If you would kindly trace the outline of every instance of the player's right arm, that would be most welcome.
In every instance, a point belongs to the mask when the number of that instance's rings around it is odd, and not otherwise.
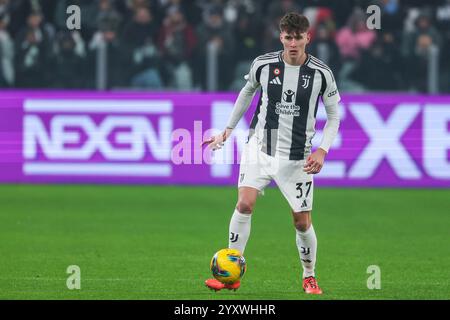
[[[249,107],[257,90],[260,85],[256,78],[255,62],[253,63],[248,74],[243,77],[247,80],[245,86],[241,90],[235,102],[234,107],[227,124],[226,128],[219,134],[215,136],[210,138],[202,143],[202,145],[208,144],[209,147],[214,151],[220,149],[231,134],[233,130],[236,126]]]

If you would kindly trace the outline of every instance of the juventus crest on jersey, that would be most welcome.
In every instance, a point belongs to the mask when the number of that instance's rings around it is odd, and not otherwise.
[[[295,160],[302,160],[310,153],[312,145],[311,141],[315,133],[315,125],[319,99],[321,95],[325,106],[335,104],[341,100],[332,71],[320,60],[309,54],[304,64],[300,66],[290,65],[283,61],[281,50],[260,56],[253,61],[249,74],[245,77],[254,88],[261,87],[260,98],[250,126],[250,136],[255,134],[258,140],[262,141],[262,151],[270,155]]]

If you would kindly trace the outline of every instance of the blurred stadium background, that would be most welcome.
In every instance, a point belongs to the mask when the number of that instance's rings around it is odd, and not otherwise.
[[[235,0],[0,0],[0,253],[0,299],[312,299],[301,294],[300,267],[288,205],[277,188],[270,188],[257,204],[246,256],[249,265],[244,286],[237,292],[210,293],[202,284],[209,275],[209,261],[215,251],[227,245],[228,223],[236,201],[237,164],[209,165],[195,160],[203,134],[208,128],[222,129],[254,57],[280,48],[277,21],[288,11],[303,12],[311,21],[312,42],[308,51],[332,67],[342,96],[341,131],[322,173],[316,179],[314,222],[319,242],[317,270],[325,295],[317,299],[450,299],[450,249],[448,228],[450,221],[450,0],[427,1]],[[194,139],[179,156],[190,161],[175,163],[171,153],[181,137],[171,135],[176,128]],[[368,30],[366,8],[372,4],[381,7],[381,30]],[[382,283],[380,291],[367,289],[368,266],[380,266]],[[81,268],[81,290],[69,290],[67,267],[74,264]],[[67,30],[68,6],[77,5],[81,10],[81,29]],[[237,157],[245,137],[239,134],[221,155],[227,159]],[[322,106],[318,114],[318,136],[326,119]],[[238,127],[246,131],[252,114],[250,110]]]
[[[265,52],[279,50],[278,21],[286,11],[301,11],[310,18],[313,41],[309,51],[329,65],[337,75],[342,92],[384,91],[423,92],[449,92],[450,18],[448,1],[390,0],[381,1],[347,0],[342,2],[322,0],[301,1],[289,0],[276,1],[230,0],[205,1],[197,0],[57,0],[1,0],[0,7],[1,58],[0,87],[38,88],[114,89],[119,88],[155,90],[235,91],[241,88],[244,74],[255,57]],[[366,7],[374,4],[381,8],[382,29],[378,30],[366,30]],[[80,30],[69,31],[66,26],[67,15],[66,10],[69,5],[79,5],[82,14]],[[220,63],[214,63],[215,55]]]

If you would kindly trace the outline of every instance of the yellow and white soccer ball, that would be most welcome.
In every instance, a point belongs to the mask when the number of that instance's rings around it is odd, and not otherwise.
[[[244,275],[246,271],[246,263],[244,258],[238,249],[222,249],[215,253],[211,260],[210,265],[210,269],[214,277],[221,282],[225,284],[232,284],[240,280]]]

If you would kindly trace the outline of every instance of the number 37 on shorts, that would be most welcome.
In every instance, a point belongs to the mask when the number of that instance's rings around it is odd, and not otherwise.
[[[307,181],[309,182],[302,182],[296,183],[296,189],[298,193],[295,197],[296,199],[300,200],[301,203],[300,208],[303,210],[308,211],[306,210],[311,210],[312,204],[312,181]]]

